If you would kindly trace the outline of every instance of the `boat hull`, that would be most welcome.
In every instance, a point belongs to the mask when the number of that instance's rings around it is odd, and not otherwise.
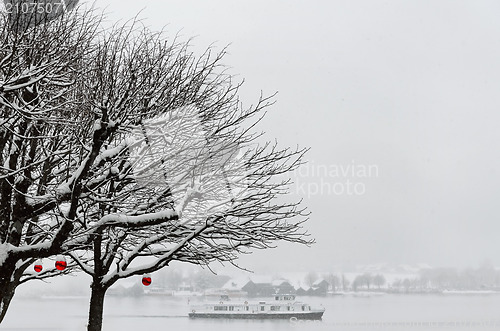
[[[229,319],[286,319],[309,320],[321,320],[324,312],[320,311],[318,312],[308,312],[300,313],[296,312],[292,313],[277,313],[273,314],[269,313],[228,313],[224,314],[222,313],[200,312],[194,312],[189,313],[189,318],[206,318]]]

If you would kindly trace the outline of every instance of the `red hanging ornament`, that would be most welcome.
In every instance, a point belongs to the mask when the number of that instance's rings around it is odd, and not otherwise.
[[[34,268],[35,272],[40,273],[43,269],[42,261],[40,260],[39,260],[35,262]]]
[[[151,285],[152,281],[151,276],[149,275],[144,275],[142,279],[142,283],[144,286],[148,286]]]
[[[60,271],[62,271],[66,269],[67,265],[67,263],[64,257],[58,257],[56,260],[55,265],[56,269]]]

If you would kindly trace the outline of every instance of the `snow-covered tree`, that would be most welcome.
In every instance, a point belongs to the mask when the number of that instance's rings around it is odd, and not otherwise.
[[[286,193],[289,180],[288,174],[299,165],[304,150],[280,149],[272,143],[256,144],[262,138],[252,129],[262,117],[263,110],[270,105],[270,98],[261,98],[254,107],[243,109],[238,98],[239,84],[234,84],[230,75],[225,74],[221,61],[225,52],[213,54],[210,49],[198,58],[189,52],[186,44],[168,44],[161,35],[133,25],[130,29],[120,28],[108,34],[89,68],[93,74],[86,80],[95,92],[90,98],[97,100],[120,127],[103,149],[99,164],[113,173],[113,178],[93,191],[95,203],[83,218],[97,222],[113,218],[115,225],[109,223],[93,235],[93,255],[75,252],[71,254],[85,272],[92,276],[92,294],[88,330],[101,330],[104,297],[107,289],[120,279],[153,272],[175,261],[204,265],[214,261],[234,263],[238,256],[251,250],[270,247],[280,239],[306,244],[310,243],[300,225],[307,217],[296,202],[289,203],[276,198]],[[119,222],[125,220],[141,221],[147,219],[152,223],[137,229],[128,229]],[[88,227],[96,228],[92,221]]]
[[[96,37],[100,18],[89,12],[68,16],[37,28],[22,30],[12,30],[5,15],[0,16],[0,321],[2,320],[18,285],[30,279],[45,277],[56,272],[54,267],[40,274],[28,269],[37,259],[56,255],[78,247],[68,242],[84,224],[77,217],[80,196],[92,188],[88,186],[84,187],[84,182],[102,144],[102,138],[114,131],[109,125],[100,130],[95,130],[94,139],[88,139],[91,132],[85,124],[94,121],[82,100],[84,93],[75,82],[85,69],[83,64],[94,50],[93,41]],[[89,152],[89,145],[93,153]]]
[[[1,322],[18,285],[28,280],[55,275],[58,271],[51,269],[40,275],[29,269],[37,259],[63,254],[72,257],[82,270],[92,276],[92,293],[89,330],[100,330],[105,291],[119,279],[152,272],[176,261],[205,265],[213,261],[234,263],[240,254],[273,246],[279,239],[306,244],[311,243],[301,226],[307,216],[297,202],[285,202],[290,173],[299,165],[304,149],[281,149],[274,143],[257,144],[263,139],[254,129],[273,99],[261,97],[255,106],[243,109],[238,98],[239,87],[221,64],[224,52],[215,53],[210,49],[198,57],[191,52],[188,43],[167,40],[162,33],[151,32],[136,22],[106,30],[101,30],[100,17],[89,11],[78,11],[38,26],[26,26],[24,32],[12,31],[6,17],[0,18],[0,266]]]

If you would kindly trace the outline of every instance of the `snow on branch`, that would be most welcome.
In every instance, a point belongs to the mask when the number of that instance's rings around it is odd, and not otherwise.
[[[167,221],[179,219],[177,213],[173,210],[164,210],[164,211],[136,216],[132,216],[120,214],[113,214],[107,215],[102,218],[94,224],[90,224],[91,227],[100,228],[111,226],[127,228],[142,227],[160,224]]]

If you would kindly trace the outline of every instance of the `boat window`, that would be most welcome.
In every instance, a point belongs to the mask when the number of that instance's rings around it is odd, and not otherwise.
[[[229,306],[229,311],[234,311],[234,306]]]
[[[290,311],[290,306],[287,306],[287,310]]]
[[[227,311],[228,309],[228,307],[226,306],[215,306],[214,309],[216,311]]]
[[[272,311],[279,311],[280,310],[280,306],[271,306],[270,309]]]
[[[302,311],[305,311],[305,306],[302,306]]]
[[[277,296],[276,295],[275,300],[280,300],[280,298],[281,297]]]
[[[261,311],[264,311],[264,306],[261,306]]]

